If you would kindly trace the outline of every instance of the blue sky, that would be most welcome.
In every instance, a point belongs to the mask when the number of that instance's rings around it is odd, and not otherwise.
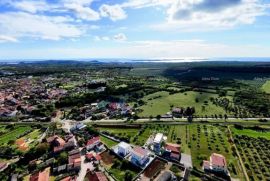
[[[205,58],[212,57],[270,57],[270,0],[124,0],[30,0],[0,0],[0,59],[68,59],[91,58],[170,58],[195,57]]]

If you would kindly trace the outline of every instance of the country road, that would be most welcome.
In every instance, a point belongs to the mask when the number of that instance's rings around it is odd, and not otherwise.
[[[152,124],[167,124],[176,125],[197,124],[222,124],[227,125],[232,124],[259,125],[270,125],[270,118],[242,118],[244,119],[236,118],[229,118],[226,120],[222,119],[204,118],[194,118],[192,122],[187,122],[187,118],[179,118],[175,119],[167,118],[168,119],[163,119],[159,120],[155,119],[140,119],[129,121],[125,119],[106,119],[93,121],[93,120],[88,119],[81,121],[69,120],[67,121],[73,124],[81,122],[87,124],[108,125],[127,125],[127,124],[131,125]],[[44,124],[44,125],[52,123],[53,122],[0,122],[0,124]],[[268,121],[266,122],[261,122],[257,121],[260,119],[264,119]],[[56,121],[61,123],[66,122],[63,120]]]

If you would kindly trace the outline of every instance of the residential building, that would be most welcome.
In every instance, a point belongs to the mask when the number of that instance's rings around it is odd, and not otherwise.
[[[100,137],[96,136],[98,137],[94,137],[88,140],[86,147],[87,150],[90,150],[95,149],[93,148],[101,143]]]
[[[134,147],[136,148],[132,149],[131,154],[132,154],[131,158],[131,162],[135,164],[136,165],[143,166],[149,161],[149,157],[148,154],[149,154],[147,150],[140,147]]]
[[[181,156],[180,151],[180,145],[176,144],[168,143],[166,143],[165,148],[165,155],[171,159],[174,160],[179,161]]]
[[[157,133],[154,139],[153,146],[153,148],[156,153],[160,153],[160,152],[162,145],[163,140],[164,142],[163,135],[162,133],[161,133]]]
[[[204,160],[203,163],[203,170],[207,171],[220,172],[227,174],[228,174],[228,172],[226,160],[224,156],[220,154],[214,153],[212,153],[210,157],[210,160],[208,161]]]
[[[118,154],[122,156],[125,156],[129,154],[131,150],[131,146],[127,143],[123,142],[120,142],[118,145]]]
[[[42,171],[36,173],[31,175],[30,177],[30,181],[49,181],[50,173],[50,167],[48,167]]]
[[[70,152],[69,155],[68,160],[69,158],[68,169],[69,170],[74,170],[72,169],[79,170],[81,167],[81,157],[80,153],[76,152],[72,153],[74,152]]]

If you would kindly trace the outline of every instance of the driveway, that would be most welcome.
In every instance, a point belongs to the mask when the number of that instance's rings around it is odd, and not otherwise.
[[[83,181],[86,175],[87,171],[88,170],[89,170],[93,171],[94,169],[94,167],[92,163],[86,162],[85,161],[85,155],[82,155],[81,158],[81,169],[77,178],[76,177],[76,181]]]

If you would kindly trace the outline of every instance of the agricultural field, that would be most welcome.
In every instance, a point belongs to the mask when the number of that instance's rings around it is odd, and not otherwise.
[[[140,107],[139,108],[143,111],[138,114],[141,117],[145,117],[161,115],[165,114],[170,111],[171,107],[194,107],[196,111],[195,110],[195,115],[201,116],[208,115],[208,116],[216,114],[218,115],[220,114],[224,115],[226,113],[225,110],[221,107],[214,105],[210,100],[211,97],[216,98],[218,97],[218,95],[213,93],[209,93],[201,92],[190,91],[183,93],[169,94],[169,93],[165,91],[161,91],[146,96],[142,99],[146,104]],[[227,98],[231,99],[233,98],[229,97]],[[198,101],[195,100],[197,99]]]
[[[228,141],[227,132],[227,128],[225,127],[220,127],[209,125],[190,125],[187,132],[189,140],[188,146],[191,150],[191,151],[193,166],[199,169],[201,169],[201,165],[203,160],[207,159],[208,160],[210,155],[213,153],[218,153],[224,155],[226,158],[227,164],[232,177],[241,178],[242,178],[242,175],[239,164],[236,157],[233,156],[233,152],[232,152],[230,143]]]
[[[262,85],[262,90],[265,91],[265,92],[270,94],[270,81],[268,81]]]
[[[264,180],[269,181],[270,179],[270,157],[269,159],[270,151],[270,141],[264,138],[259,137],[255,138],[252,132],[251,136],[243,135],[237,135],[237,133],[235,133],[234,139],[238,150],[243,161],[248,174],[251,181],[260,180]]]
[[[10,141],[14,141],[19,138],[26,133],[30,131],[31,131],[31,127],[29,126],[15,126],[14,128],[10,128],[10,130],[6,133],[0,136],[0,145],[7,145]]]

